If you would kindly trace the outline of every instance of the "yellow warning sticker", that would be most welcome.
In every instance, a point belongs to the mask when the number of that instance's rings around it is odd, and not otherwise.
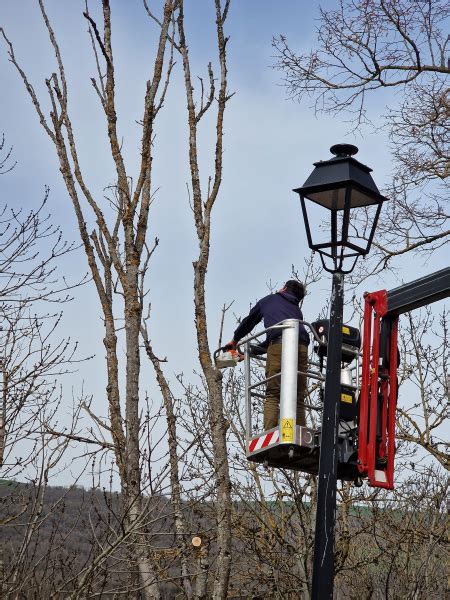
[[[348,394],[342,393],[341,394],[341,401],[347,403],[352,403],[352,396]]]
[[[347,334],[345,335],[350,335],[350,331],[349,327],[345,326],[343,326],[342,329],[342,333]]]
[[[294,442],[294,419],[290,418],[281,419],[281,442]]]

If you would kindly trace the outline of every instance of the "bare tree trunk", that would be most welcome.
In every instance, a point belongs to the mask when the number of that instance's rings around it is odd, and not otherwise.
[[[207,597],[207,593],[208,571],[209,567],[208,552],[207,548],[202,544],[198,551],[198,565],[197,569],[198,573],[196,578],[195,595],[194,596],[195,600],[205,600]]]
[[[215,600],[226,598],[229,580],[231,563],[231,489],[226,440],[227,423],[224,416],[222,389],[222,374],[213,366],[209,345],[206,315],[205,282],[209,259],[211,218],[211,213],[220,188],[222,173],[223,120],[226,103],[229,98],[227,91],[226,39],[223,30],[230,2],[226,1],[223,10],[219,0],[215,0],[218,50],[221,74],[216,124],[215,171],[209,186],[205,201],[203,201],[200,181],[197,142],[197,125],[202,117],[212,104],[215,91],[213,73],[211,63],[207,66],[210,79],[210,91],[205,104],[202,96],[198,112],[195,106],[188,49],[186,42],[184,28],[183,0],[180,0],[177,20],[179,39],[179,50],[182,55],[187,103],[189,131],[189,152],[194,216],[199,246],[199,255],[194,264],[194,291],[195,319],[199,359],[207,384],[209,399],[209,418],[213,448],[214,470],[216,481],[216,499],[217,548],[218,552],[213,594]]]
[[[154,367],[158,382],[163,398],[166,413],[169,451],[170,478],[171,484],[171,503],[173,508],[176,537],[176,542],[180,552],[181,562],[181,572],[183,587],[186,597],[190,600],[193,596],[192,585],[189,573],[189,565],[187,549],[186,526],[182,508],[181,492],[181,488],[179,476],[179,464],[177,452],[177,437],[176,418],[174,410],[173,396],[166,378],[161,368],[160,361],[154,353],[150,342],[145,323],[141,327],[141,331],[146,352]]]

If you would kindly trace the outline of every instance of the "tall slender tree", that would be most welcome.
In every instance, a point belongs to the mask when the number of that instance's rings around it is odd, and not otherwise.
[[[159,24],[159,38],[142,103],[140,157],[136,176],[126,167],[118,124],[117,88],[120,84],[115,67],[112,18],[110,0],[102,0],[102,24],[98,23],[86,4],[84,14],[88,27],[98,73],[91,80],[103,112],[110,157],[114,166],[114,180],[111,186],[110,211],[106,210],[89,181],[90,176],[83,163],[72,117],[70,88],[61,49],[43,0],[39,0],[39,7],[56,60],[56,69],[45,81],[50,107],[48,113],[16,56],[13,44],[2,29],[10,60],[18,72],[31,99],[40,123],[55,149],[61,173],[75,214],[79,234],[102,311],[106,355],[107,395],[109,414],[108,423],[92,414],[96,424],[111,441],[121,486],[125,534],[134,544],[134,559],[139,575],[133,586],[147,598],[159,598],[157,563],[148,544],[140,543],[148,533],[145,524],[146,504],[144,500],[143,459],[151,450],[144,451],[142,444],[141,340],[154,367],[165,405],[168,421],[171,492],[178,538],[181,545],[185,544],[179,481],[175,417],[173,409],[173,396],[151,343],[144,306],[147,289],[145,280],[150,258],[159,241],[150,246],[148,238],[149,214],[152,196],[152,166],[156,120],[164,104],[174,64],[173,52],[181,52],[188,107],[190,159],[195,222],[200,251],[194,266],[194,288],[197,337],[200,362],[208,382],[210,413],[215,465],[218,557],[213,593],[214,598],[226,598],[231,561],[230,492],[220,373],[213,366],[210,355],[205,303],[205,279],[208,266],[212,208],[218,196],[222,175],[223,116],[227,99],[226,41],[223,29],[231,1],[214,1],[221,82],[217,102],[217,140],[215,152],[215,172],[210,190],[203,195],[200,186],[196,141],[196,130],[201,117],[215,105],[215,84],[211,63],[208,68],[210,90],[199,111],[194,106],[189,56],[184,25],[184,3],[179,0],[164,0],[161,14],[153,14],[144,0],[148,15]],[[183,588],[187,598],[192,595],[187,561],[184,557],[182,571]],[[77,594],[82,594],[89,580],[87,571],[79,580]],[[119,349],[122,337],[125,350],[124,364]],[[118,373],[124,373],[124,386]]]

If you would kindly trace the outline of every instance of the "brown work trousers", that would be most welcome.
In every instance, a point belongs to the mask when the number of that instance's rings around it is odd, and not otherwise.
[[[276,377],[266,383],[266,395],[264,403],[264,431],[278,426],[279,418],[279,412],[281,377]],[[281,372],[282,343],[273,343],[269,345],[267,352],[266,371],[266,379]],[[297,416],[296,421],[297,425],[306,426],[304,399],[306,394],[306,375],[298,375],[297,384]],[[298,345],[298,371],[307,372],[308,346],[304,345]]]

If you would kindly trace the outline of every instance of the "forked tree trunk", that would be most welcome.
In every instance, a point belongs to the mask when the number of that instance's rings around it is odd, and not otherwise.
[[[177,3],[173,0],[165,0],[159,42],[154,63],[154,69],[148,82],[144,105],[141,162],[133,194],[129,188],[129,178],[126,171],[117,130],[117,118],[115,102],[115,74],[112,49],[111,18],[109,0],[102,0],[103,16],[103,36],[87,11],[83,14],[89,22],[98,71],[98,78],[92,82],[105,114],[110,152],[116,169],[117,211],[110,226],[101,206],[92,195],[81,171],[76,144],[68,109],[68,88],[60,49],[44,7],[44,0],[38,0],[42,15],[55,54],[58,70],[46,81],[51,107],[48,123],[38,98],[25,73],[16,61],[12,44],[7,39],[10,60],[17,69],[31,98],[41,124],[55,146],[64,180],[75,211],[81,239],[103,312],[105,330],[104,343],[106,350],[107,384],[110,424],[107,429],[113,439],[116,463],[119,471],[124,509],[125,538],[134,545],[134,557],[140,576],[139,587],[144,598],[158,600],[160,596],[155,571],[143,541],[146,533],[141,492],[139,405],[140,351],[139,340],[142,313],[140,279],[147,268],[145,240],[148,226],[148,214],[150,203],[151,145],[154,120],[163,103],[172,67],[170,59],[162,91],[158,92],[162,79],[165,51],[168,41],[167,32]],[[125,420],[122,414],[120,399],[119,364],[113,286],[115,279],[123,294],[126,354],[125,363]],[[82,577],[82,587],[87,585],[89,574],[95,571],[95,564]],[[105,62],[106,76],[101,72],[97,47]],[[98,230],[89,233],[87,224],[94,217]],[[74,592],[74,597],[84,593],[81,588]]]

